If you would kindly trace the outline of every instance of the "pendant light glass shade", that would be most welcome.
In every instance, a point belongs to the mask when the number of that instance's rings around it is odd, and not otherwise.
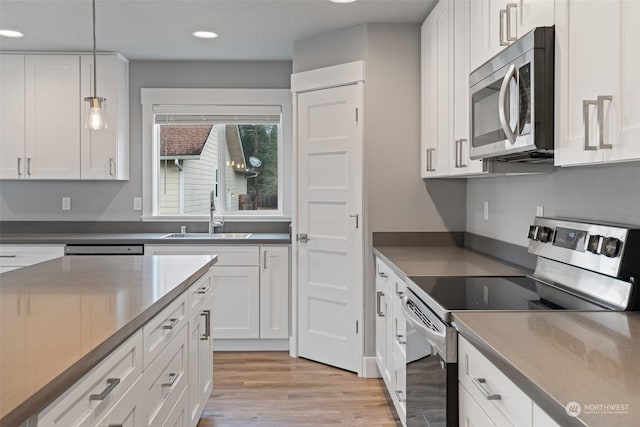
[[[96,28],[95,0],[92,0],[93,24],[93,90],[94,88],[93,96],[84,98],[84,100],[88,103],[85,115],[85,127],[94,130],[98,130],[107,128],[106,115],[106,98],[98,97],[97,94],[97,74],[96,45],[95,26]]]

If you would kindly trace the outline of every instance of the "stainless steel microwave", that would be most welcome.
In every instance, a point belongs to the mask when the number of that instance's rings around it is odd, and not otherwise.
[[[498,161],[537,163],[553,162],[554,138],[554,27],[538,27],[528,33],[470,74],[470,153],[472,159],[491,159]]]

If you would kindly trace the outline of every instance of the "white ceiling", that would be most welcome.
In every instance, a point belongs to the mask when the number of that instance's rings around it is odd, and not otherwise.
[[[364,23],[422,23],[436,0],[361,0],[348,4],[336,4],[325,0],[96,0],[97,26],[97,51],[116,51],[133,60],[292,60],[294,41],[321,33]],[[91,28],[91,0],[0,0],[0,28],[22,31],[26,37],[15,39],[0,37],[0,50],[87,51],[92,49]],[[191,33],[197,30],[208,30],[219,33],[218,39],[204,40],[194,38]]]

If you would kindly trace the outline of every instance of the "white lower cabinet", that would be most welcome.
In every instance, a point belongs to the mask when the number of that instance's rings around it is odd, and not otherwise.
[[[406,291],[406,285],[392,270],[384,261],[376,258],[376,362],[380,373],[402,424],[406,426],[406,322],[401,305],[401,299]]]
[[[50,260],[56,258],[64,256],[64,245],[55,245],[57,244],[45,245],[13,244],[4,245],[0,245],[0,273],[2,273]]]
[[[269,339],[278,339],[285,340],[289,338],[290,303],[289,298],[290,269],[289,264],[289,247],[281,245],[145,245],[145,254],[150,255],[161,254],[218,255],[218,261],[212,272],[212,286],[216,296],[211,316],[211,334],[214,339],[233,340],[241,341],[255,340],[256,346],[248,349],[260,348],[260,344]],[[224,346],[224,350],[247,349],[247,347],[235,348],[233,342]]]
[[[462,336],[458,334],[458,355],[459,405],[459,418],[461,426],[493,426],[554,427],[558,425],[543,411],[514,383]]]
[[[213,297],[211,272],[208,272],[122,344],[80,380],[37,415],[35,422],[31,422],[29,426],[45,427],[124,426],[196,426],[211,392],[213,368],[209,321]],[[183,313],[185,319],[176,317],[176,313]],[[160,337],[158,330],[164,331]]]

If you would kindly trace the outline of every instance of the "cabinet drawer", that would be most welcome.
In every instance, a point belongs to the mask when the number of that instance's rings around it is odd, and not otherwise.
[[[465,339],[459,335],[458,360],[459,364],[458,379],[479,405],[497,425],[511,425],[528,427],[532,425],[532,400],[483,355]]]
[[[96,421],[104,416],[135,382],[142,372],[142,333],[138,331],[90,372],[38,415],[38,427],[56,426],[65,427],[85,425],[94,425]]]
[[[145,245],[145,254],[150,255],[160,255],[164,254],[179,255],[217,255],[218,259],[216,266],[259,266],[259,246],[237,245]]]
[[[20,267],[27,266],[64,256],[64,245],[40,245],[36,246],[28,245],[2,245],[0,248],[0,267]]]
[[[160,353],[173,337],[177,335],[180,330],[188,321],[188,313],[187,294],[183,293],[148,322],[143,326],[143,334],[144,354],[143,352],[144,367],[147,368]]]
[[[466,427],[496,427],[489,417],[480,407],[465,388],[460,383],[459,388],[459,425]]]
[[[393,351],[397,351],[406,357],[407,330],[406,319],[400,302],[396,297],[392,297],[394,300],[392,310],[392,343]]]
[[[200,310],[204,302],[211,297],[213,290],[212,277],[210,272],[207,272],[190,287],[188,291],[188,308],[189,306],[188,317],[190,318]]]
[[[176,404],[187,387],[187,363],[188,357],[187,348],[188,328],[183,327],[165,348],[151,365],[144,373],[141,380],[143,385],[141,392],[144,397],[147,421],[146,426],[162,426]]]
[[[406,357],[395,349],[392,351],[393,363],[393,378],[392,382],[395,388],[391,391],[395,406],[401,419],[406,421]]]
[[[187,391],[184,391],[164,423],[163,422],[162,427],[187,427],[189,423],[187,405]]]
[[[140,399],[141,381],[137,381],[127,392],[108,412],[96,425],[100,427],[127,426],[142,426],[144,422],[143,405],[142,399]]]

